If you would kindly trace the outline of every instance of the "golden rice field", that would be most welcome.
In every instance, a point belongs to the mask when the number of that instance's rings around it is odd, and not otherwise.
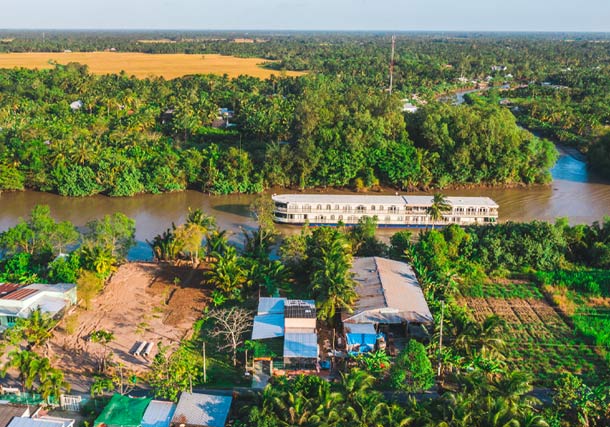
[[[169,79],[191,74],[214,74],[221,75],[226,74],[231,77],[236,77],[240,75],[247,75],[265,79],[280,72],[263,68],[259,65],[266,60],[259,58],[241,58],[216,54],[156,54],[117,52],[74,52],[52,53],[30,52],[26,53],[0,53],[0,68],[11,68],[18,67],[44,69],[53,67],[52,63],[66,64],[71,62],[75,62],[88,65],[90,72],[97,74],[114,74],[124,71],[128,74],[141,78],[152,76],[160,76]],[[298,76],[306,73],[288,71],[285,75],[292,76]]]

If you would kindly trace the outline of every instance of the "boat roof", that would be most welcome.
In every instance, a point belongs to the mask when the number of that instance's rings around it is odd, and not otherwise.
[[[272,196],[273,200],[281,203],[340,204],[359,204],[412,205],[416,206],[427,205],[431,205],[434,196],[430,195],[352,195],[330,194],[282,194]],[[476,206],[499,207],[497,203],[488,197],[449,196],[445,198],[449,204],[453,206]]]

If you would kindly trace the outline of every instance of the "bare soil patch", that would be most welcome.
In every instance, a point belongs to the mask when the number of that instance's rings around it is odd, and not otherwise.
[[[99,344],[90,342],[88,338],[92,331],[103,329],[114,333],[114,339],[108,346],[113,354],[112,361],[121,363],[126,370],[142,374],[146,372],[157,349],[157,343],[161,342],[165,345],[175,346],[184,338],[190,335],[194,323],[201,315],[207,300],[206,291],[202,284],[204,270],[149,263],[129,263],[120,267],[107,284],[104,291],[92,301],[92,309],[88,311],[77,309],[78,325],[72,334],[66,333],[65,317],[50,342],[50,356],[53,363],[65,371],[67,379],[76,390],[87,391],[97,367],[96,355],[103,349]],[[147,359],[130,354],[136,342],[154,342],[152,353]]]

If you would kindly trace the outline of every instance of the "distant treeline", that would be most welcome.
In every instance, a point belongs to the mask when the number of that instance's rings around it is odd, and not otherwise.
[[[169,81],[160,78],[140,80],[123,75],[94,76],[84,66],[73,64],[48,70],[0,70],[0,189],[11,190],[30,188],[74,197],[101,193],[122,197],[144,192],[156,193],[190,188],[213,193],[258,192],[269,186],[295,187],[344,186],[370,187],[380,184],[403,188],[473,184],[510,184],[548,182],[548,170],[556,156],[552,145],[517,127],[513,114],[497,105],[453,106],[431,102],[415,114],[402,114],[400,96],[338,77],[314,74],[299,78],[274,78],[264,81],[250,77],[189,76]],[[212,128],[221,106],[235,111],[229,129]]]

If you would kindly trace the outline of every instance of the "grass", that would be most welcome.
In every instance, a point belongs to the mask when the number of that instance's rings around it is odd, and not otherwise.
[[[270,61],[260,58],[240,58],[215,54],[155,54],[116,52],[76,52],[54,53],[29,52],[25,53],[6,53],[0,54],[0,68],[12,68],[19,67],[44,69],[53,67],[53,63],[65,64],[75,62],[88,65],[90,71],[94,74],[117,74],[124,70],[127,74],[142,78],[152,76],[159,76],[169,79],[192,74],[214,74],[221,75],[226,74],[230,77],[236,77],[240,75],[247,75],[260,78],[268,78],[272,75],[280,75],[279,71],[262,68],[259,64]],[[292,76],[302,75],[305,73],[288,71],[285,75]]]
[[[610,318],[596,317],[595,322],[591,322],[591,317],[573,316],[574,328],[565,322],[547,302],[541,289],[536,284],[512,282],[511,283],[475,285],[463,292],[465,302],[472,310],[474,317],[481,321],[487,315],[496,313],[506,321],[508,329],[504,337],[507,344],[506,356],[509,367],[534,373],[538,384],[549,386],[564,372],[571,372],[585,377],[594,384],[608,375],[609,369],[602,347],[594,347],[609,338],[595,332],[610,328]],[[580,307],[582,300],[573,303]],[[567,297],[572,303],[575,299]]]

